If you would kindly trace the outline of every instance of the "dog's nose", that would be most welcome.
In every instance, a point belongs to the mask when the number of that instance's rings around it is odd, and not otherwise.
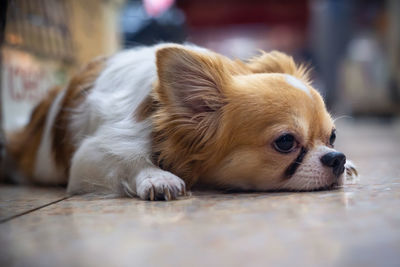
[[[333,172],[333,174],[337,177],[343,173],[344,171],[344,166],[346,162],[346,158],[344,154],[339,152],[330,152],[321,157],[321,161],[324,165],[332,168]]]

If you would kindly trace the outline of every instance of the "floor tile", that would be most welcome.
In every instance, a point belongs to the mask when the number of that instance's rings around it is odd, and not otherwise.
[[[11,186],[5,185],[0,185],[0,222],[25,213],[43,206],[53,202],[58,201],[66,197],[65,188],[52,188],[30,187]]]

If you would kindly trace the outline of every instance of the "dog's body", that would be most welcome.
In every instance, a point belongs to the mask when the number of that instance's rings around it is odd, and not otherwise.
[[[343,182],[344,155],[334,156],[337,167],[322,161],[324,155],[336,153],[332,147],[333,123],[320,96],[310,85],[304,68],[296,66],[291,58],[278,52],[263,55],[248,62],[234,61],[200,47],[164,44],[124,51],[108,59],[95,60],[73,78],[66,89],[53,89],[32,114],[30,123],[21,131],[10,135],[9,152],[17,164],[18,173],[34,182],[49,184],[68,184],[68,192],[72,194],[92,192],[120,195],[138,196],[143,199],[173,199],[185,193],[185,186],[204,185],[215,188],[253,190],[287,189],[292,190],[311,190],[339,185]]]

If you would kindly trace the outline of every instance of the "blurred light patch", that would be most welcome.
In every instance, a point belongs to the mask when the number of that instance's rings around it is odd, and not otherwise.
[[[159,16],[166,11],[173,5],[175,1],[173,0],[144,0],[143,3],[146,11],[149,16],[153,17],[157,17]]]

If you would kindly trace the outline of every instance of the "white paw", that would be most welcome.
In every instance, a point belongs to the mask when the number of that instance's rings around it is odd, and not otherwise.
[[[347,183],[349,183],[356,182],[357,180],[358,175],[358,171],[357,171],[356,167],[352,161],[347,160],[345,166],[345,175],[346,179],[345,179]]]
[[[141,199],[148,200],[171,200],[175,199],[179,196],[184,196],[186,193],[185,184],[183,180],[171,173],[160,169],[152,169],[148,170],[144,170],[138,174],[137,181],[138,181],[137,188],[137,194]]]

